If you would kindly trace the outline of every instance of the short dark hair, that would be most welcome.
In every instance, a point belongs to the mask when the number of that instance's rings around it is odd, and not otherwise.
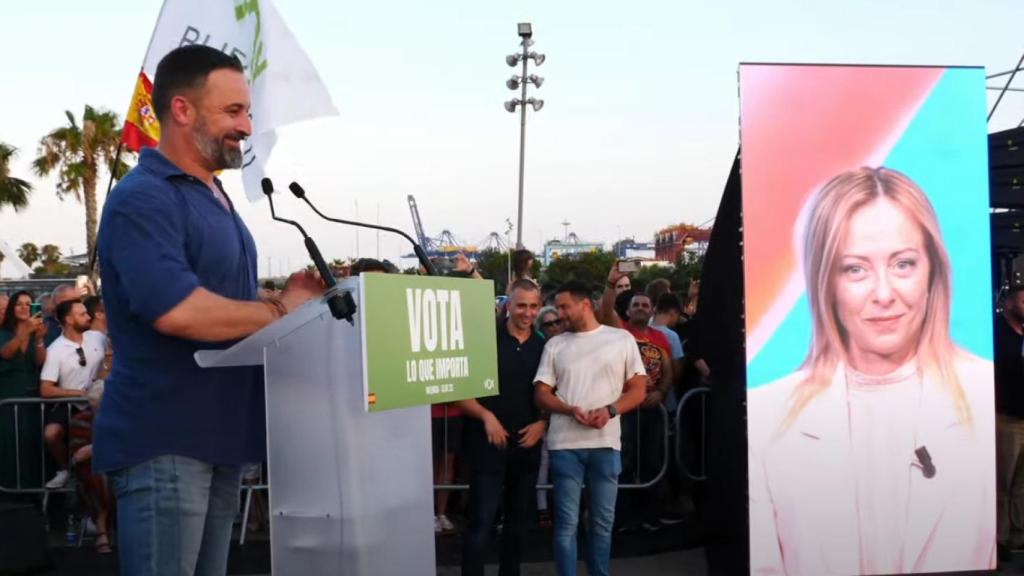
[[[155,113],[159,121],[163,122],[170,110],[170,103],[173,97],[184,91],[202,88],[209,74],[218,69],[230,69],[244,74],[244,66],[237,57],[205,45],[193,44],[176,48],[165,55],[158,64],[153,84],[152,96]]]
[[[372,272],[389,273],[391,272],[383,262],[372,258],[360,258],[353,263],[350,267],[350,276],[357,276],[365,272]]]
[[[559,295],[563,293],[568,293],[577,300],[590,299],[591,291],[588,285],[578,280],[569,280],[561,285],[556,291],[556,295]]]
[[[665,293],[660,296],[657,302],[655,310],[656,314],[662,314],[674,311],[680,314],[683,313],[682,303],[678,296],[672,293]]]
[[[539,292],[540,288],[537,283],[530,279],[526,278],[522,278],[512,283],[509,290],[509,294],[520,289],[528,291],[534,291]]]
[[[628,320],[628,316],[627,312],[632,300],[635,295],[647,295],[633,289],[628,289],[616,295],[614,302],[614,308],[615,312],[622,321]]]
[[[105,310],[101,297],[96,295],[90,295],[83,299],[82,301],[90,318],[95,318],[97,312],[104,312]]]
[[[665,278],[657,278],[648,283],[645,289],[646,294],[650,297],[653,303],[657,303],[662,295],[671,291],[671,282]]]
[[[56,306],[55,313],[55,317],[58,323],[63,326],[67,318],[76,304],[83,304],[82,300],[78,299],[73,299],[62,302]]]
[[[514,275],[518,277],[522,277],[531,273],[530,266],[535,259],[535,258],[532,252],[526,249],[516,249],[512,255],[512,267]]]

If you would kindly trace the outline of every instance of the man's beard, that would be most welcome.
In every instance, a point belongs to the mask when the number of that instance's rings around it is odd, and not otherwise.
[[[241,167],[243,158],[241,146],[237,149],[228,147],[224,142],[224,138],[213,135],[208,132],[206,122],[200,114],[193,131],[194,142],[200,153],[211,165],[213,170],[232,169],[237,169]],[[237,134],[238,140],[242,139],[243,135]]]

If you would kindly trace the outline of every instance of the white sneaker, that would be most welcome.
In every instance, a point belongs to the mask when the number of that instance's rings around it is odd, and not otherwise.
[[[435,533],[440,533],[444,530],[443,529],[441,525],[440,520],[438,516],[434,516],[434,525]]]
[[[454,524],[448,519],[446,515],[440,515],[438,518],[438,523],[444,532],[456,530]]]
[[[97,528],[94,522],[91,517],[86,517],[84,521],[84,532],[86,536],[95,536],[97,533]]]
[[[46,483],[45,487],[48,489],[59,489],[64,487],[67,483],[69,478],[69,474],[67,470],[59,470],[56,474],[50,481]]]

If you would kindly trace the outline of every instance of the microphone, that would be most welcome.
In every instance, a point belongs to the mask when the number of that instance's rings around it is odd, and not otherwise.
[[[298,198],[306,202],[315,213],[322,218],[332,222],[385,231],[400,235],[409,241],[413,246],[414,251],[420,263],[426,270],[428,276],[439,276],[438,271],[423,248],[405,232],[395,228],[365,223],[334,218],[327,216],[318,210],[315,206],[306,196],[304,189],[296,182],[292,182],[289,186],[290,191]]]
[[[936,474],[936,468],[926,447],[924,446],[916,449],[915,453],[922,469],[923,474],[926,479],[932,479]]]
[[[269,178],[264,177],[261,181],[262,191],[267,197],[270,208],[272,219],[276,221],[290,224],[298,229],[304,238],[304,243],[315,266],[328,288],[335,286],[337,282],[323,258],[316,243],[306,232],[300,224],[292,220],[281,218],[276,215],[272,197],[274,192],[273,184]],[[328,298],[327,302],[333,316],[337,319],[344,319],[353,324],[353,315],[356,309],[356,305],[350,293],[345,291],[344,295],[335,294]]]

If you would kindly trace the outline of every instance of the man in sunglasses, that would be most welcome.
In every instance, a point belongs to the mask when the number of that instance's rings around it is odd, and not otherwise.
[[[91,319],[82,300],[74,299],[63,301],[55,307],[55,318],[61,327],[61,334],[47,347],[47,358],[41,371],[40,382],[40,396],[44,398],[84,398],[96,377],[104,358],[106,339],[101,332],[90,331]],[[79,411],[74,405],[54,404],[47,410],[44,436],[48,449],[61,468],[45,486],[50,489],[58,489],[64,487],[68,481],[66,432],[68,428],[69,413]]]

